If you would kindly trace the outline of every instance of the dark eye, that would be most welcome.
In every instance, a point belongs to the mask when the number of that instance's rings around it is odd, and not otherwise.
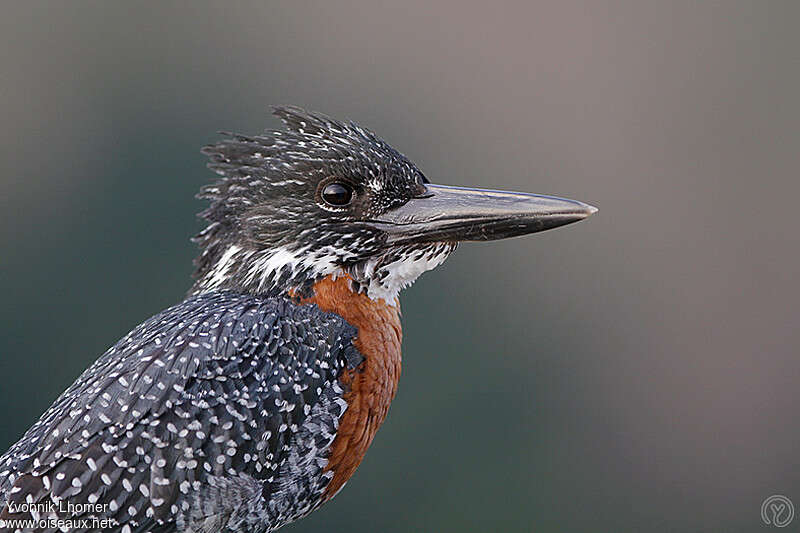
[[[348,185],[343,183],[336,182],[325,185],[321,193],[322,199],[328,204],[336,206],[343,206],[348,204],[351,202],[353,195],[353,189]]]

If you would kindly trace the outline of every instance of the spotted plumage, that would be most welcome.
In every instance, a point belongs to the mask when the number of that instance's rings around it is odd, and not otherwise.
[[[347,408],[337,377],[345,368],[354,369],[363,359],[352,343],[356,330],[336,315],[283,298],[266,299],[225,292],[212,292],[195,296],[151,318],[128,334],[85,372],[0,461],[0,491],[10,504],[41,503],[57,498],[83,502],[101,501],[111,504],[106,515],[136,531],[159,530],[169,523],[191,531],[216,531],[223,526],[238,531],[264,531],[264,523],[275,527],[305,515],[318,505],[332,474],[323,471],[340,419]]]
[[[583,219],[595,210],[579,202],[543,196],[432,185],[412,163],[367,129],[292,107],[275,108],[287,129],[254,136],[237,135],[204,149],[220,178],[199,194],[211,204],[200,214],[209,224],[194,240],[201,246],[193,287],[185,300],[141,324],[98,359],[0,459],[0,528],[15,530],[110,531],[122,533],[225,532],[267,533],[300,518],[332,498],[354,473],[385,417],[398,386],[402,340],[398,293],[426,271],[437,267],[452,253],[459,241],[496,239],[540,231]]]

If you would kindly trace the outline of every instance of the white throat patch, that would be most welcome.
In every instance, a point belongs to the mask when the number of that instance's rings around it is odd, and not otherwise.
[[[353,272],[354,277],[365,287],[367,295],[374,300],[382,299],[389,305],[396,305],[399,292],[412,284],[420,275],[441,265],[455,248],[457,244],[451,243],[440,243],[423,248],[410,248],[399,251],[388,260],[383,257],[368,260]]]

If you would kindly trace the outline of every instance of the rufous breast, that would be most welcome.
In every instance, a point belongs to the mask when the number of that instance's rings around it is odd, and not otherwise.
[[[314,284],[312,296],[302,299],[301,303],[314,303],[323,311],[336,313],[358,329],[354,344],[364,358],[363,362],[356,370],[346,370],[339,378],[346,392],[344,398],[349,406],[340,421],[338,432],[332,445],[326,471],[333,471],[333,477],[326,489],[324,499],[331,499],[352,475],[362,460],[378,429],[383,422],[396,392],[401,370],[401,348],[402,334],[399,304],[391,305],[382,300],[372,300],[365,294],[351,291],[351,279],[345,275],[335,278],[329,276]]]

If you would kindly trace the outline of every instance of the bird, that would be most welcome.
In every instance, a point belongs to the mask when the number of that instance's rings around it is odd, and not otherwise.
[[[145,532],[270,532],[305,516],[335,496],[355,472],[387,414],[400,378],[402,333],[398,293],[424,273],[442,264],[461,242],[503,239],[547,230],[582,220],[598,210],[589,204],[557,197],[432,184],[417,166],[367,128],[292,106],[272,107],[284,127],[254,135],[224,133],[225,138],[202,149],[217,180],[203,187],[197,197],[209,203],[199,215],[208,225],[193,239],[199,248],[193,284],[184,300],[141,323],[96,360],[0,459],[0,525],[11,531],[35,530]]]

